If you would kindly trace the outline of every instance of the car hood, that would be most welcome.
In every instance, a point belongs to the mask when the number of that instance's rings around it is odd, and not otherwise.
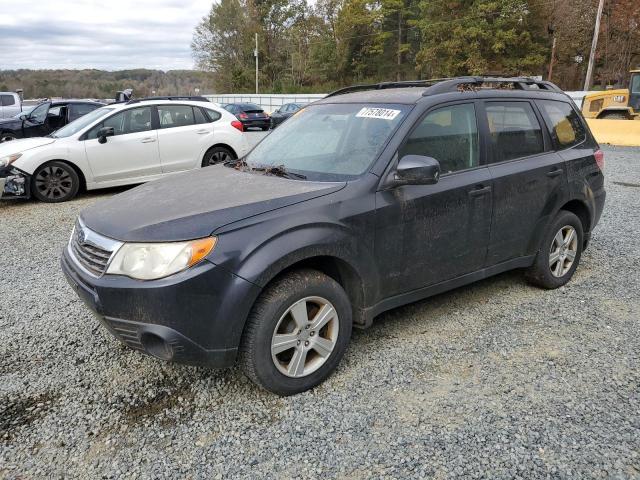
[[[345,186],[344,182],[336,183],[300,181],[255,173],[240,172],[232,168],[220,165],[175,175],[140,186],[89,207],[81,213],[82,220],[87,227],[103,235],[120,241],[139,242],[158,242],[179,241],[205,237],[224,225],[256,215],[338,191]]]
[[[17,153],[21,153],[36,148],[54,143],[55,139],[48,137],[40,137],[36,138],[31,138],[12,140],[14,141],[0,143],[0,157]]]

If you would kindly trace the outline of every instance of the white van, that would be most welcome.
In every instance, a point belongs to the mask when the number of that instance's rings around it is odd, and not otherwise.
[[[21,111],[21,101],[20,97],[17,93],[11,92],[0,92],[0,119],[10,118],[20,113]]]

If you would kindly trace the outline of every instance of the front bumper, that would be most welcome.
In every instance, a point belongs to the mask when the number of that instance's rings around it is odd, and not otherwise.
[[[164,279],[152,281],[140,281],[121,276],[106,275],[99,278],[91,277],[77,267],[65,248],[61,261],[61,266],[69,284],[111,333],[129,347],[163,360],[221,368],[231,366],[235,361],[244,323],[259,291],[258,287],[209,262],[205,261],[185,271]]]
[[[12,166],[0,167],[0,199],[26,199],[30,198],[30,194],[31,176],[28,174]]]

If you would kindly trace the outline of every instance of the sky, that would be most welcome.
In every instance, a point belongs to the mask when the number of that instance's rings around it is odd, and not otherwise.
[[[0,0],[0,69],[72,69],[93,68],[111,70],[142,68],[165,70],[194,68],[190,45],[194,28],[210,9],[213,0],[29,0]]]

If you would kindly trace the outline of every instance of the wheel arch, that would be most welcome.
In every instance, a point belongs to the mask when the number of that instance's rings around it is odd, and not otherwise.
[[[86,191],[86,178],[85,174],[81,168],[76,164],[70,161],[64,159],[58,158],[53,158],[45,161],[39,164],[33,171],[32,178],[36,177],[35,176],[35,172],[43,166],[53,162],[60,162],[65,164],[71,167],[77,174],[79,178],[80,182],[79,191]]]
[[[228,144],[223,142],[220,142],[213,145],[206,150],[202,160],[206,157],[207,153],[211,151],[213,149],[218,147],[222,147],[227,149],[238,159],[238,155],[235,149]]]
[[[563,205],[559,210],[565,210],[575,214],[580,220],[582,224],[585,235],[591,231],[592,215],[590,210],[586,203],[580,200],[573,199]]]

